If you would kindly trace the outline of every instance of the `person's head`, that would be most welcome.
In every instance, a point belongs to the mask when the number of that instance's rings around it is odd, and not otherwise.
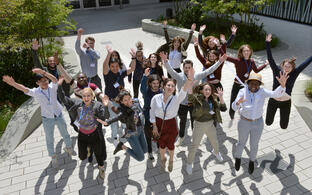
[[[48,57],[48,66],[53,69],[56,67],[55,58],[53,56],[49,56],[51,57]]]
[[[292,72],[296,67],[295,60],[296,62],[296,58],[294,57],[290,58],[292,59],[286,59],[281,63],[281,67],[283,71],[283,72],[288,73]]]
[[[96,40],[92,37],[87,37],[85,40],[85,41],[89,46],[90,47],[93,49],[94,49],[95,41]]]
[[[260,85],[263,85],[262,81],[262,77],[261,75],[257,73],[251,72],[247,81],[246,80],[248,87],[248,88],[250,91],[250,92],[254,93],[258,91],[260,87]]]
[[[41,89],[48,89],[49,79],[46,77],[40,74],[37,74],[35,75],[36,83]]]
[[[209,36],[207,37],[203,40],[203,44],[205,48],[205,49],[209,50],[213,49],[216,49],[216,41],[215,41],[217,38],[213,36]]]
[[[77,81],[80,86],[84,86],[84,87],[88,86],[88,80],[87,76],[83,73],[79,73],[77,77]]]
[[[116,101],[120,104],[128,107],[132,107],[133,104],[132,97],[129,91],[122,89],[124,90],[121,90],[116,99]]]
[[[160,59],[159,55],[155,54],[157,53],[153,53],[151,54],[150,54],[148,58],[150,63],[150,67],[154,67],[159,64]]]
[[[246,44],[244,45],[243,45],[239,48],[238,53],[238,58],[248,60],[250,59],[253,53],[253,51],[250,45]]]
[[[210,50],[208,53],[208,60],[211,62],[216,62],[219,58],[219,52],[216,50]]]
[[[119,60],[120,64],[120,69],[122,69],[122,62],[119,52],[115,50],[114,49],[110,57],[110,61],[112,61],[112,59]]]
[[[209,97],[213,98],[213,94],[215,93],[215,89],[213,85],[209,83],[203,83],[199,85],[194,88],[194,93],[201,94],[206,98],[210,98]]]
[[[85,105],[88,106],[89,106],[94,99],[95,95],[92,89],[88,87],[86,89],[85,87],[82,91],[82,99]]]
[[[164,93],[170,96],[170,95],[174,95],[175,94],[176,86],[176,80],[175,80],[171,78],[166,78],[164,81]]]
[[[139,40],[136,44],[137,51],[136,52],[136,56],[137,60],[142,61],[143,61],[143,43],[140,41]]]
[[[189,71],[193,66],[193,62],[190,60],[184,60],[183,65],[183,71],[187,76]]]
[[[114,58],[113,57],[109,63],[110,70],[115,74],[119,72],[121,65],[120,60]]]
[[[154,74],[150,75],[148,77],[147,83],[149,88],[153,91],[158,91],[161,85],[161,80],[158,75]]]
[[[181,49],[181,45],[184,41],[185,40],[181,37],[177,36],[173,38],[171,48],[173,50],[180,50]]]

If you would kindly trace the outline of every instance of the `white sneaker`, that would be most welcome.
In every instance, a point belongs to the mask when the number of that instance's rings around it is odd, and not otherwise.
[[[53,155],[55,156],[52,156],[52,167],[56,169],[59,167],[57,157],[57,155]]]
[[[100,167],[99,165],[98,169],[99,167],[99,175],[101,179],[104,179],[105,177],[105,172],[104,167]]]
[[[181,146],[184,140],[184,137],[180,137],[178,142],[177,146]]]
[[[117,138],[114,138],[114,139],[113,143],[115,147],[118,145],[118,141]]]
[[[71,157],[73,154],[73,149],[71,148],[65,147],[67,148],[64,148],[65,153],[66,151]]]
[[[231,119],[228,124],[228,128],[231,128],[233,124],[233,119]]]
[[[217,154],[216,155],[213,151],[213,153],[219,162],[222,162],[223,160],[223,159],[220,152]]]
[[[187,164],[186,169],[186,173],[187,171],[188,175],[191,175],[192,173],[192,164]]]

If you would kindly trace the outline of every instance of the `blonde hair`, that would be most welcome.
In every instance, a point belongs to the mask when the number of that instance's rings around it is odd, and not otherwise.
[[[243,53],[243,49],[246,48],[248,48],[251,52],[249,58],[250,59],[253,54],[253,50],[250,45],[246,44],[245,44],[241,46],[240,47],[238,51],[238,58],[240,59],[244,59]]]
[[[91,88],[87,87],[82,90],[82,94],[88,93],[91,94],[93,100],[95,98],[95,94]]]

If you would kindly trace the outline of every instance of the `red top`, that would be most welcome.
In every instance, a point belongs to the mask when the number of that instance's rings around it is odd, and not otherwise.
[[[221,76],[222,70],[224,63],[222,63],[213,73],[207,76],[208,81],[212,81],[218,79],[220,82],[221,80]],[[206,64],[208,60],[207,60],[201,55],[199,51],[198,46],[195,46],[195,49],[196,55],[199,61],[201,62],[205,69],[206,69],[212,66],[214,64],[212,64],[208,66],[206,65],[208,64]],[[226,54],[226,44],[223,44],[220,50],[220,54],[223,55],[225,52]]]
[[[257,73],[264,69],[266,65],[263,65],[258,68],[255,63],[253,59],[246,60],[232,57],[227,57],[227,61],[234,63],[236,70],[236,74],[240,79],[243,82],[245,82],[246,78],[247,80],[251,71],[252,70]],[[235,80],[236,81],[237,81],[236,77]]]

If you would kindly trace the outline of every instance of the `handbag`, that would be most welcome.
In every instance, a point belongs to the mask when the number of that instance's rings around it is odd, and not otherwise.
[[[169,101],[164,110],[164,115],[162,121],[161,127],[160,130],[157,131],[159,132],[158,135],[153,135],[155,134],[151,133],[152,135],[152,137],[154,141],[158,141],[160,139],[162,130],[164,125],[165,118],[167,109],[173,98],[173,96]],[[151,131],[153,131],[153,124],[151,124]]]

